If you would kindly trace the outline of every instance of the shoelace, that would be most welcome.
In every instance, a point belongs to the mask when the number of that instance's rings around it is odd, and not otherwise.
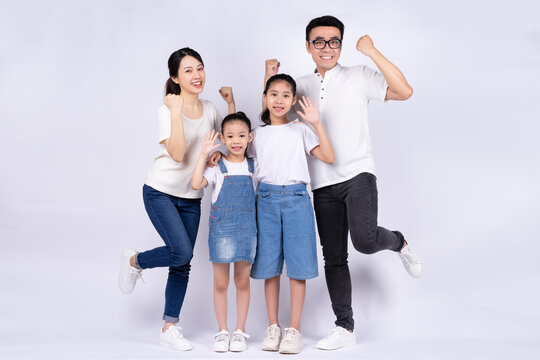
[[[251,336],[243,332],[239,331],[235,331],[233,334],[233,340],[232,338],[233,343],[235,341],[246,342],[244,341],[250,337]]]
[[[398,253],[402,259],[404,259],[409,262],[415,263],[415,264],[419,263],[419,261],[413,253],[409,251],[408,246],[405,250],[404,248],[405,251],[401,252]]]
[[[135,278],[135,281],[140,279],[144,284],[146,284],[142,276],[142,271],[131,271],[129,275]]]
[[[281,332],[280,328],[278,327],[270,327],[266,332],[267,336],[272,340],[278,338]]]
[[[286,328],[285,331],[285,333],[282,341],[286,343],[294,343],[294,341],[296,337],[296,330],[291,328]]]
[[[214,336],[217,343],[218,342],[227,342],[228,344],[228,339],[229,335],[224,333],[219,333]]]
[[[171,332],[172,335],[176,337],[183,338],[183,334],[179,331],[183,328],[175,325],[173,326],[172,326],[168,329],[172,329]]]

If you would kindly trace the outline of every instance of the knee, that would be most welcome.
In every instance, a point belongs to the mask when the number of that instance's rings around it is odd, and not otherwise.
[[[193,255],[192,250],[188,251],[178,252],[173,250],[169,252],[169,257],[172,263],[171,266],[175,267],[179,267],[185,265],[189,263]]]
[[[378,248],[376,242],[376,233],[364,232],[351,237],[354,248],[358,251],[364,254],[372,254],[378,251]]]
[[[214,280],[214,291],[219,293],[223,293],[227,292],[229,283],[229,278],[227,277],[215,277]]]
[[[250,281],[249,276],[245,277],[243,277],[235,276],[234,280],[237,291],[245,291],[249,290],[250,285]]]

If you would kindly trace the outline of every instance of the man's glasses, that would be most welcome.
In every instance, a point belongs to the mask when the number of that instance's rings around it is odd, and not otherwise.
[[[327,41],[325,40],[319,39],[321,40],[312,40],[308,42],[312,44],[313,44],[314,48],[320,50],[324,49],[325,48],[327,44],[332,49],[336,49],[340,47],[341,45],[341,40],[339,39],[332,39]]]

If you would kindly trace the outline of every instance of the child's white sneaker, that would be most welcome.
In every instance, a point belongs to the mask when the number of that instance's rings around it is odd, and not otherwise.
[[[282,336],[281,328],[276,324],[274,324],[266,328],[265,337],[262,344],[261,349],[267,351],[278,351]]]
[[[334,350],[342,347],[356,345],[356,337],[353,332],[351,332],[341,326],[337,326],[329,332],[327,336],[317,342],[316,347],[323,350]]]
[[[420,261],[410,248],[407,243],[398,253],[398,255],[402,261],[404,266],[407,271],[412,277],[417,278],[422,274],[422,265]]]
[[[230,345],[230,351],[236,352],[240,352],[248,350],[247,349],[247,339],[251,336],[238,329],[233,333],[233,336]]]
[[[284,335],[279,347],[279,352],[283,354],[296,354],[300,352],[303,346],[301,333],[294,328],[285,328]]]
[[[160,338],[160,344],[162,345],[178,351],[187,351],[192,349],[192,345],[190,341],[184,337],[180,331],[181,327],[174,326],[170,326],[165,332],[161,331]]]
[[[136,268],[130,265],[130,258],[138,252],[130,248],[128,248],[123,251],[119,272],[118,277],[118,284],[120,289],[123,293],[128,294],[132,293],[135,287],[137,281],[140,277],[142,280],[142,270]]]
[[[216,352],[227,352],[229,349],[229,332],[224,329],[219,332],[219,333],[215,334],[214,338],[214,342],[213,349]]]

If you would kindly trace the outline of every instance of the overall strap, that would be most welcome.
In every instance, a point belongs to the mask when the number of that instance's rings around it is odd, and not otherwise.
[[[221,174],[227,174],[228,172],[228,171],[224,163],[222,157],[218,162],[219,167],[221,172],[223,173]]]
[[[249,172],[252,174],[254,173],[254,162],[253,158],[245,158],[247,159]]]

